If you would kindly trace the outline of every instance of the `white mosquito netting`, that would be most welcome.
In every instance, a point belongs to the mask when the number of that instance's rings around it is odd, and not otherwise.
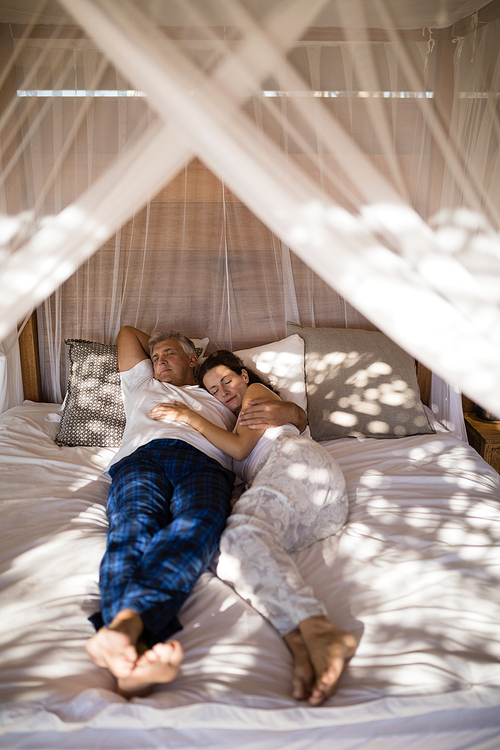
[[[38,307],[44,398],[60,402],[66,386],[65,336],[113,342],[121,325],[176,327],[194,337],[209,336],[212,346],[248,347],[283,337],[287,320],[305,325],[379,328],[445,380],[490,411],[500,414],[500,116],[500,13],[498,0],[487,4],[478,0],[85,0],[0,0],[0,139],[4,172],[0,184],[0,338],[3,342],[4,405],[18,398],[19,373],[15,363],[16,328]]]

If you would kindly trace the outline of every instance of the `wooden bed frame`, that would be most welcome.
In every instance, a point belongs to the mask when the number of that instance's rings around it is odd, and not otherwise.
[[[22,380],[25,399],[38,402],[42,401],[42,392],[39,351],[37,323],[37,316],[35,310],[28,320],[21,333],[19,339]]]

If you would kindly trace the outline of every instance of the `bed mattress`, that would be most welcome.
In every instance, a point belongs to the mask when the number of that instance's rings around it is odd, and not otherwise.
[[[179,615],[184,629],[177,635],[186,653],[180,675],[173,683],[157,687],[147,698],[123,699],[114,692],[114,678],[89,660],[84,644],[94,631],[87,617],[99,608],[98,569],[105,545],[107,526],[105,512],[108,482],[101,474],[113,454],[113,449],[56,447],[57,405],[26,402],[0,416],[1,642],[0,685],[0,748],[173,748],[177,750],[241,748],[362,750],[489,748],[499,750],[500,732],[500,476],[470,447],[443,430],[435,434],[396,439],[343,439],[323,443],[340,464],[346,479],[350,508],[347,526],[338,534],[296,555],[301,573],[325,603],[332,621],[359,637],[359,647],[342,676],[336,693],[319,709],[291,699],[291,655],[274,629],[228,587],[210,573],[204,573]]]

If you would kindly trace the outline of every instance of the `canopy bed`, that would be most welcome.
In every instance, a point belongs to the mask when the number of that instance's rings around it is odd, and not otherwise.
[[[243,748],[334,748],[497,749],[500,730],[500,477],[466,441],[461,404],[500,413],[499,279],[500,3],[338,0],[134,2],[130,0],[66,0],[36,3],[0,1],[0,139],[3,170],[0,185],[0,526],[2,530],[0,748]],[[106,466],[119,445],[124,419],[116,360],[116,334],[123,324],[149,331],[171,326],[194,338],[201,356],[222,346],[239,352],[308,412],[311,433],[337,460],[348,483],[349,519],[342,532],[299,553],[297,563],[334,620],[360,642],[333,696],[319,709],[290,698],[291,655],[271,626],[210,571],[204,574],[180,614],[185,659],[178,679],[130,702],[116,694],[112,677],[89,660],[83,646],[93,631],[87,618],[98,606],[98,568],[106,537]]]

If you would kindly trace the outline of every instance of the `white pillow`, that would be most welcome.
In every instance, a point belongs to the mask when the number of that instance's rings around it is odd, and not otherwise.
[[[300,406],[303,410],[307,412],[307,403],[305,379],[304,348],[304,341],[299,335],[294,334],[282,340],[252,348],[234,352],[248,366],[258,371],[272,382],[279,391],[283,401],[291,401]]]

